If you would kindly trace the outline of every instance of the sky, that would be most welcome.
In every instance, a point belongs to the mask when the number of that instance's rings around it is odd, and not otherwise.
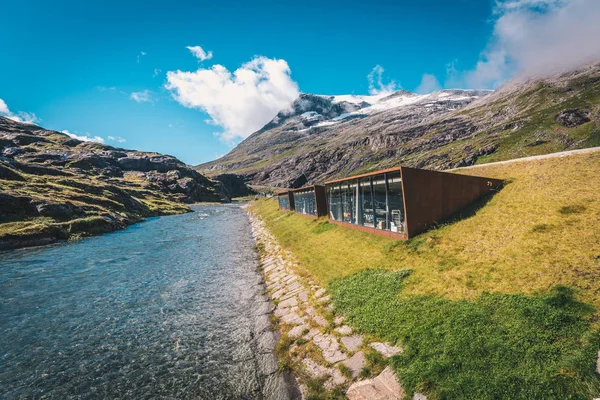
[[[195,1],[77,1],[21,0],[4,2],[0,36],[3,45],[0,61],[0,115],[64,132],[72,136],[120,147],[171,154],[193,165],[218,158],[290,105],[300,92],[320,94],[364,94],[404,89],[424,94],[444,88],[495,88],[517,74],[539,74],[600,58],[600,0],[487,0],[357,1]]]

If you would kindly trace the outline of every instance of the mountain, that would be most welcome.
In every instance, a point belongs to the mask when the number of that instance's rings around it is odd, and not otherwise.
[[[331,178],[381,169],[399,165],[433,169],[445,169],[587,147],[600,146],[600,63],[546,77],[514,79],[493,92],[480,90],[442,90],[426,95],[420,95],[403,90],[374,96],[329,96],[302,94],[293,104],[290,110],[281,111],[264,127],[247,138],[223,158],[194,167],[208,176],[227,173],[240,175],[247,181],[255,185],[282,187],[298,187],[308,183],[319,183]]]
[[[61,239],[72,239],[92,234],[112,231],[142,220],[146,217],[187,212],[191,210],[185,204],[203,201],[218,202],[230,201],[230,196],[221,183],[207,178],[172,156],[123,149],[92,142],[84,142],[70,137],[62,133],[0,117],[0,250],[35,245],[51,243]]]

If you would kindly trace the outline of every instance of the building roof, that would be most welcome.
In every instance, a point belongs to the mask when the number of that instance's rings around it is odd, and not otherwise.
[[[385,173],[402,171],[401,170],[402,167],[396,167],[392,168],[381,170],[376,171],[348,177],[340,178],[338,179],[325,182],[325,185],[336,183],[353,179],[356,179],[370,176],[382,174]]]
[[[322,186],[324,185],[308,185],[298,188],[294,189],[290,189],[290,191],[295,192],[299,191],[312,189],[313,190],[316,188],[314,187]]]

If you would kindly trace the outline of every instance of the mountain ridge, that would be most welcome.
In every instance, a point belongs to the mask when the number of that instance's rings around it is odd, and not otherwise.
[[[336,177],[399,165],[435,169],[447,169],[489,161],[495,161],[599,145],[600,63],[596,63],[546,77],[515,78],[493,91],[456,89],[437,91],[423,96],[404,91],[378,96],[327,96],[302,93],[289,110],[281,111],[267,124],[244,140],[229,153],[220,159],[193,167],[208,176],[224,173],[240,174],[248,183],[261,186],[288,187],[320,182]],[[376,104],[370,103],[367,99],[376,99]]]

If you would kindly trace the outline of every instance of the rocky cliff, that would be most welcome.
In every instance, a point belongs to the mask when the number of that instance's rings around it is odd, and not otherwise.
[[[197,166],[197,170],[209,176],[230,173],[238,174],[251,184],[284,187],[296,187],[337,177],[401,165],[424,168],[444,169],[600,145],[600,64],[592,64],[579,69],[542,78],[517,78],[492,92],[475,90],[444,90],[425,95],[402,91],[374,96],[325,96],[302,94],[289,110],[282,111],[264,127],[246,139],[227,155],[217,160]]]
[[[58,132],[44,129],[34,125],[18,123],[0,116],[0,250],[12,248],[50,243],[62,239],[73,239],[81,236],[121,229],[146,217],[191,211],[185,204],[199,202],[219,202],[230,201],[230,195],[221,183],[207,178],[172,156],[128,150],[90,142],[83,142]]]

